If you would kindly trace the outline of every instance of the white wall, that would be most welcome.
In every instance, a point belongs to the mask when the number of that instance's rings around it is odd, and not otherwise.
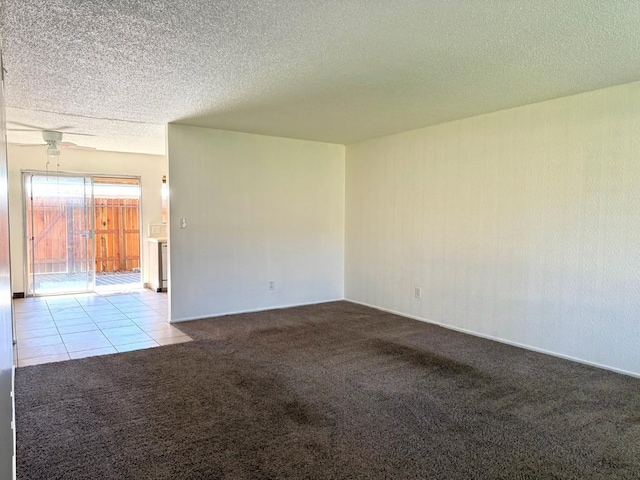
[[[0,478],[7,479],[15,479],[15,432],[13,427],[15,418],[14,411],[14,364],[13,349],[11,288],[10,281],[9,240],[9,218],[7,188],[8,183],[6,138],[4,81],[0,81]],[[0,33],[0,73],[2,68],[2,38]],[[0,0],[0,12],[3,8],[3,1]]]
[[[640,375],[640,82],[619,86],[350,145],[346,151],[346,298],[475,333]],[[413,298],[416,285],[422,288],[422,299]]]
[[[148,257],[147,224],[161,222],[161,188],[162,176],[167,174],[167,159],[163,156],[99,151],[90,151],[65,149],[61,151],[60,162],[62,171],[74,173],[135,175],[141,177],[142,197],[142,244],[143,276],[144,282],[148,282]],[[21,170],[44,170],[46,162],[45,149],[20,147],[13,145],[8,146],[11,247],[12,287],[14,292],[26,292],[24,277],[23,207]]]
[[[339,299],[343,298],[344,255],[344,146],[177,125],[168,125],[168,144],[170,200],[170,287],[171,319],[175,321],[245,311]],[[179,229],[179,220],[187,218],[187,229]],[[274,291],[267,289],[270,279],[277,283]]]

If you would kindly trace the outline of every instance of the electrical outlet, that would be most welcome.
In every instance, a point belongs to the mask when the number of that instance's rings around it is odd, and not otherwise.
[[[180,221],[180,228],[182,229],[186,229],[187,227],[187,219],[185,218],[181,218]]]
[[[415,287],[415,293],[414,291],[415,298],[416,298],[420,299],[422,295],[421,288],[419,287]]]
[[[275,290],[275,282],[276,281],[272,280],[268,282],[269,290]]]

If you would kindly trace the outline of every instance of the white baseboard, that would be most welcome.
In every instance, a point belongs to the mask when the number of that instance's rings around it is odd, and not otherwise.
[[[344,298],[338,298],[336,299],[330,299],[305,303],[281,305],[255,309],[232,311],[207,315],[203,316],[180,319],[171,319],[169,323],[178,323],[190,321],[221,317],[224,316],[248,313],[253,313],[272,310],[291,308],[312,305],[316,305],[345,300]]]
[[[599,368],[621,374],[637,378],[640,378],[640,373],[625,370],[570,356],[559,353],[512,341],[470,330],[457,327],[408,314],[350,299],[345,298],[346,301],[389,313],[442,327],[448,329],[490,340],[509,345],[544,354]]]

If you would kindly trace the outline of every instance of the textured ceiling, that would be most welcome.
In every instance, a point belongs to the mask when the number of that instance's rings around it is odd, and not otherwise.
[[[64,125],[96,136],[64,139],[106,149],[154,153],[164,152],[164,124],[171,122],[338,143],[347,143],[603,87],[640,80],[640,1],[590,0],[489,0],[474,2],[443,0],[237,0],[215,1],[193,0],[6,0],[4,27],[8,120],[48,128]],[[10,132],[9,141],[40,141],[39,134]]]

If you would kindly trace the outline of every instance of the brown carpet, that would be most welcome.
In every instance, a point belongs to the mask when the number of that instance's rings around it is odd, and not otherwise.
[[[640,479],[640,380],[465,335],[345,302],[333,303],[184,323],[179,327],[197,340],[190,343],[18,369],[16,375],[17,453],[18,479],[346,479],[350,478],[445,479]]]

